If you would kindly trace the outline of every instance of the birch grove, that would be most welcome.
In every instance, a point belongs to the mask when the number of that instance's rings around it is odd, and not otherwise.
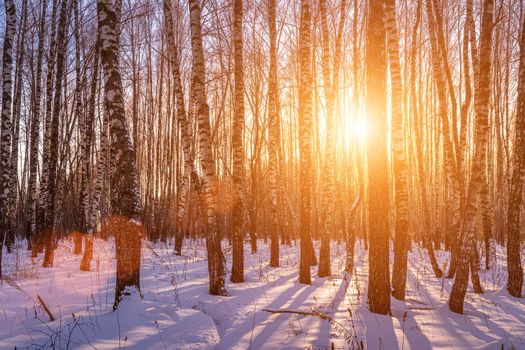
[[[504,260],[507,294],[517,298],[523,296],[523,180],[525,169],[525,9],[521,0],[328,0],[206,0],[163,1],[5,0],[1,19],[2,95],[0,123],[0,241],[9,255],[18,245],[30,250],[28,259],[46,269],[56,267],[53,254],[66,242],[71,241],[82,272],[94,271],[99,242],[111,242],[116,258],[115,309],[124,295],[141,292],[142,255],[150,244],[164,244],[177,259],[187,259],[190,248],[202,240],[202,257],[206,260],[208,293],[222,297],[249,280],[247,261],[257,256],[263,268],[280,269],[290,265],[286,249],[298,248],[300,260],[293,264],[299,284],[315,285],[319,279],[337,279],[334,256],[343,256],[344,278],[355,275],[356,258],[367,262],[367,302],[372,313],[392,315],[391,298],[407,300],[412,251],[420,247],[426,253],[419,263],[431,272],[433,281],[452,286],[447,298],[450,311],[462,314],[470,305],[468,293],[484,293],[483,276]],[[354,252],[362,246],[367,258]]]

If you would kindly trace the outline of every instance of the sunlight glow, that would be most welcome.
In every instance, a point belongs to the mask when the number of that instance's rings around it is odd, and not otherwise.
[[[365,120],[360,118],[360,119],[356,120],[352,120],[348,122],[345,126],[345,130],[348,136],[351,137],[356,137],[365,138],[366,136],[367,129]]]
[[[343,121],[342,126],[343,128],[342,133],[344,138],[344,142],[346,146],[350,146],[353,142],[358,141],[365,141],[367,134],[367,129],[366,116],[361,111],[357,116],[351,115],[346,115]]]

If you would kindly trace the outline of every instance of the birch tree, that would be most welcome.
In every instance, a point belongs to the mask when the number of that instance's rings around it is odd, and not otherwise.
[[[105,110],[108,116],[111,144],[111,148],[116,151],[113,156],[115,160],[111,175],[111,194],[112,216],[108,219],[109,225],[115,236],[117,263],[115,295],[114,309],[116,309],[123,295],[132,293],[133,289],[140,290],[141,237],[142,226],[140,222],[141,205],[140,200],[140,191],[135,160],[135,152],[131,139],[125,115],[121,76],[118,63],[117,19],[114,6],[111,0],[97,0],[98,33],[100,40],[100,53],[104,76],[104,100]]]
[[[170,0],[164,0],[164,15],[168,45],[171,62],[171,71],[173,80],[175,97],[175,102],[178,119],[178,124],[181,136],[184,160],[182,179],[178,193],[178,198],[176,212],[176,220],[175,225],[176,229],[175,246],[175,253],[181,256],[183,236],[184,234],[183,225],[183,221],[185,210],[187,207],[191,174],[193,170],[193,158],[191,150],[192,135],[191,134],[191,123],[186,112],[182,82],[179,65],[179,51],[177,47],[174,32],[171,3]]]
[[[279,132],[278,89],[277,66],[276,21],[276,0],[268,0],[268,16],[270,49],[269,56],[268,89],[268,140],[269,174],[270,204],[270,228],[271,232],[270,255],[270,260],[269,265],[272,267],[280,267],[279,254],[278,215],[278,192],[279,188],[278,179],[279,163],[278,154]],[[252,253],[256,252],[256,244],[252,243]]]
[[[103,178],[106,168],[106,162],[108,146],[108,117],[106,113],[103,118],[100,139],[100,149],[98,157],[93,194],[87,198],[81,198],[85,219],[85,241],[84,252],[80,266],[80,271],[89,271],[93,250],[93,237],[96,226],[97,212],[99,209]],[[95,113],[97,97],[97,88],[99,83],[100,49],[100,40],[98,33],[94,44],[92,76],[89,94],[89,105],[84,124],[85,130],[85,138],[81,141],[86,142],[86,147],[84,156],[87,159],[91,158],[91,147],[94,140],[94,133]],[[82,187],[86,187],[91,180],[88,176],[82,178]]]
[[[449,300],[449,307],[451,311],[463,314],[463,304],[469,279],[469,268],[476,268],[470,264],[475,248],[475,222],[481,189],[484,183],[482,173],[485,169],[487,148],[488,121],[490,97],[492,46],[493,12],[494,0],[484,0],[483,7],[480,41],[480,53],[476,91],[476,121],[474,143],[475,147],[471,169],[471,176],[467,193],[462,223],[456,275]]]
[[[525,21],[522,26],[522,30],[520,42],[520,51],[518,92],[515,131],[514,146],[512,157],[512,164],[513,168],[509,196],[507,244],[507,256],[508,278],[507,289],[510,295],[518,298],[521,297],[523,281],[523,269],[521,265],[520,246],[520,211],[523,195],[523,181],[525,174],[525,154],[523,151],[525,148]]]
[[[244,282],[244,224],[243,220],[244,214],[243,188],[245,175],[244,160],[243,132],[245,119],[244,114],[244,88],[243,55],[243,36],[242,32],[243,12],[243,0],[234,0],[233,13],[233,36],[234,58],[234,104],[232,132],[233,164],[233,195],[232,218],[232,261],[231,282]]]
[[[305,284],[311,284],[311,269],[310,269],[312,258],[311,224],[312,184],[313,186],[312,169],[312,88],[311,55],[312,46],[311,39],[311,0],[301,0],[301,4],[299,36],[299,57],[300,63],[299,102],[298,110],[299,124],[299,141],[300,165],[299,176],[301,180],[300,191],[300,261],[299,282]]]
[[[57,41],[56,71],[52,111],[52,117],[50,123],[50,132],[48,141],[49,147],[48,160],[47,185],[45,189],[46,193],[46,198],[42,231],[44,242],[45,252],[43,262],[43,267],[52,267],[54,262],[55,236],[54,232],[57,215],[57,204],[59,185],[58,163],[59,151],[59,136],[62,96],[63,83],[66,61],[67,32],[67,2],[65,1],[61,4],[58,24]]]
[[[202,199],[204,218],[206,225],[206,245],[208,256],[209,288],[210,295],[223,295],[226,293],[225,286],[225,264],[224,257],[221,246],[221,238],[217,229],[215,189],[216,183],[213,155],[211,145],[211,134],[209,108],[206,97],[205,80],[205,65],[202,41],[201,18],[201,11],[199,0],[189,0],[191,40],[193,63],[192,77],[195,100],[195,112],[198,119],[198,136],[203,185],[202,192]]]
[[[408,231],[408,198],[407,169],[404,140],[402,98],[403,86],[400,63],[397,25],[396,20],[396,0],[385,0],[385,11],[387,39],[388,60],[390,69],[392,112],[392,138],[395,197],[395,229],[394,252],[394,260],[392,276],[392,295],[399,300],[404,300],[406,287],[407,265]]]
[[[1,214],[0,219],[0,276],[2,276],[1,267],[1,251],[3,247],[5,237],[9,230],[11,209],[9,208],[11,164],[10,160],[11,152],[12,128],[12,113],[11,109],[12,97],[12,78],[13,56],[13,44],[16,28],[16,8],[13,0],[5,0],[5,14],[6,20],[4,41],[3,45],[2,68],[2,95],[1,116],[0,139],[0,210]]]
[[[368,221],[369,233],[369,264],[368,303],[371,312],[382,314],[390,314],[389,242],[388,203],[387,197],[389,197],[387,163],[388,157],[387,148],[386,83],[387,66],[386,45],[385,17],[382,0],[369,0],[369,13],[367,29],[366,72],[366,108],[369,121],[367,129],[368,191],[368,205],[369,217]]]
[[[47,1],[43,0],[40,16],[38,40],[38,48],[36,70],[36,76],[35,99],[33,115],[31,125],[31,139],[28,191],[28,230],[29,242],[32,244],[36,234],[37,216],[36,218],[37,208],[37,183],[39,156],[40,129],[41,119],[42,72],[44,49],[44,41],[46,30],[46,19]]]
[[[49,48],[49,56],[47,64],[46,83],[45,114],[42,157],[42,169],[40,178],[38,204],[37,219],[37,229],[39,237],[35,237],[35,241],[32,247],[32,257],[36,257],[43,248],[44,235],[43,231],[45,226],[48,198],[49,167],[50,159],[50,150],[51,130],[53,106],[53,87],[55,79],[55,63],[57,54],[56,27],[56,19],[59,1],[53,0],[52,4],[51,25],[51,30]]]
[[[321,277],[331,276],[330,263],[330,240],[334,233],[333,205],[334,201],[335,183],[335,146],[336,142],[335,137],[335,107],[338,89],[341,59],[341,43],[345,20],[346,8],[346,1],[342,0],[340,10],[340,16],[338,29],[336,34],[333,69],[330,66],[330,51],[327,14],[325,1],[319,1],[321,17],[322,37],[322,67],[325,99],[326,103],[326,111],[325,156],[323,173],[326,175],[323,183],[324,201],[323,223],[324,229],[321,236],[321,245],[318,274]]]
[[[22,118],[22,98],[23,74],[25,60],[27,29],[27,20],[28,12],[27,5],[27,0],[23,0],[22,4],[17,47],[17,52],[14,89],[14,94],[12,112],[13,123],[12,124],[12,140],[10,160],[10,182],[9,186],[10,190],[9,207],[12,211],[10,229],[6,238],[5,244],[9,252],[11,252],[11,247],[16,238],[17,223],[19,191],[18,192],[19,169],[18,165],[19,161],[20,122]]]

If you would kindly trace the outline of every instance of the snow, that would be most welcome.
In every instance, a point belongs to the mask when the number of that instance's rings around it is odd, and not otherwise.
[[[251,255],[248,243],[245,247],[245,283],[226,283],[229,295],[224,297],[210,296],[207,292],[207,266],[204,240],[186,240],[182,257],[173,255],[173,245],[143,243],[141,295],[135,291],[124,297],[117,311],[113,312],[115,262],[113,241],[96,240],[91,272],[79,272],[80,256],[73,255],[71,241],[62,241],[55,254],[55,268],[41,269],[41,256],[32,261],[22,242],[12,253],[4,257],[4,273],[9,277],[0,283],[0,349],[26,348],[89,349],[282,349],[330,349],[332,342],[335,349],[502,349],[525,349],[525,300],[511,297],[505,290],[506,274],[504,249],[498,247],[496,267],[479,273],[486,293],[476,296],[469,287],[463,316],[448,311],[447,302],[453,280],[434,278],[425,250],[415,247],[410,252],[406,302],[401,302],[392,298],[392,317],[369,313],[366,302],[367,272],[367,254],[361,243],[356,245],[355,270],[350,274],[343,274],[345,255],[344,244],[332,243],[332,278],[316,277],[316,268],[312,267],[312,286],[298,284],[298,245],[281,246],[281,268],[269,268],[269,246],[260,240],[258,253]],[[37,301],[37,295],[41,296],[57,320],[52,322]],[[227,266],[231,266],[231,248],[223,241]],[[439,261],[444,268],[449,258],[448,253],[437,251]],[[289,313],[273,313],[264,310],[285,311]]]

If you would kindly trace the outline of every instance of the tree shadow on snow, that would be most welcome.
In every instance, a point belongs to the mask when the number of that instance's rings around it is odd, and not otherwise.
[[[291,304],[286,308],[294,310],[299,309],[303,306],[304,308],[304,303],[319,287],[318,285],[304,286],[296,284],[288,290],[293,289],[302,288],[298,295],[296,296],[285,293],[274,302],[267,306],[268,309],[275,309],[283,305],[289,300],[293,300]],[[270,337],[279,330],[285,328],[289,328],[287,323],[290,317],[290,314],[278,314],[272,322],[268,323],[262,330],[258,331],[253,339],[251,346],[255,349],[262,348]],[[264,319],[256,323],[260,325],[265,320],[273,315],[269,312],[261,311],[267,315],[262,315]]]

